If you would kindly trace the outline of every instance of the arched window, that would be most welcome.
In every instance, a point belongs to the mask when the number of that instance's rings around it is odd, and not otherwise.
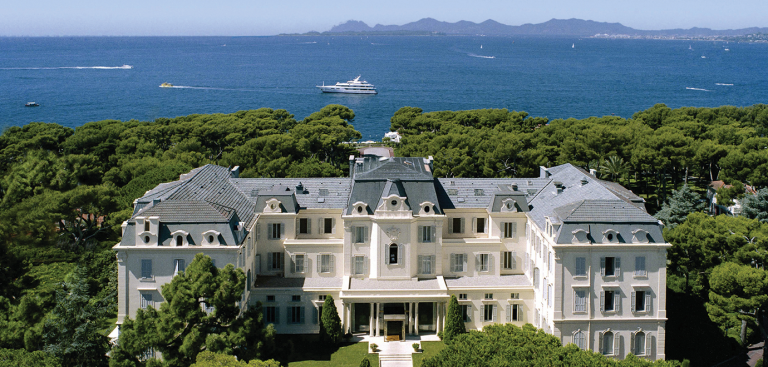
[[[176,246],[182,246],[183,244],[183,237],[181,235],[177,235],[179,236],[176,236]]]
[[[614,333],[610,331],[603,333],[602,344],[602,348],[601,353],[604,355],[613,355],[614,353]]]
[[[586,350],[586,342],[584,332],[579,330],[575,333],[574,334],[573,338],[573,342],[576,346],[582,350]]]
[[[251,290],[252,276],[251,270],[249,268],[247,275],[247,281],[246,288],[249,292]]]
[[[391,244],[389,247],[389,263],[392,264],[397,264],[398,262],[398,245],[396,244]]]
[[[637,356],[642,356],[646,354],[646,335],[644,332],[640,331],[635,334],[634,339],[634,348],[633,353]]]

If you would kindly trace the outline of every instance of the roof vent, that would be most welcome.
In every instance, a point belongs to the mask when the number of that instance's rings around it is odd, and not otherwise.
[[[587,184],[588,182],[587,178],[585,177],[583,177],[580,181],[581,185],[583,186]]]
[[[555,194],[561,194],[563,191],[564,187],[562,183],[562,182],[557,181],[553,182],[553,183],[556,188],[556,190]]]
[[[597,175],[597,170],[595,169],[590,169],[589,171],[590,175],[592,175],[594,177],[598,176]]]
[[[240,167],[239,166],[235,166],[230,170],[230,174],[231,178],[239,178],[240,171]]]
[[[296,186],[296,193],[299,193],[304,194],[304,192],[305,194],[303,185],[300,181]]]
[[[515,183],[514,183],[510,185],[511,190],[513,191],[517,191],[518,189],[518,185]]]

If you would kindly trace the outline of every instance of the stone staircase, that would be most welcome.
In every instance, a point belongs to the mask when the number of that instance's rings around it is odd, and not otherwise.
[[[379,353],[379,361],[380,367],[413,367],[412,357],[412,353],[384,354]]]

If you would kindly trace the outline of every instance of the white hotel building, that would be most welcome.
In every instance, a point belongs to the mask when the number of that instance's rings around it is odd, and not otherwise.
[[[570,164],[541,169],[540,178],[433,178],[431,158],[386,158],[370,155],[350,159],[350,178],[238,178],[238,170],[208,164],[181,176],[179,181],[162,184],[136,200],[133,217],[124,223],[122,242],[114,247],[118,257],[119,295],[118,325],[139,308],[163,302],[160,289],[199,252],[211,256],[219,268],[230,262],[248,275],[242,308],[261,301],[267,322],[273,324],[279,333],[296,334],[318,333],[318,312],[327,294],[334,297],[345,332],[393,336],[437,333],[444,328],[448,299],[455,294],[464,312],[467,330],[495,323],[532,324],[569,343],[621,359],[632,353],[652,360],[665,358],[666,244],[660,223],[645,211],[644,200],[615,183],[603,181]]]

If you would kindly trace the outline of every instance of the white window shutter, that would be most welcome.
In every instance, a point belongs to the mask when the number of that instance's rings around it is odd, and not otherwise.
[[[506,313],[506,322],[508,322],[508,323],[512,321],[512,310],[513,304],[512,306],[511,304],[507,306]]]
[[[605,332],[600,331],[599,336],[598,341],[599,339],[598,348],[598,353],[603,353],[603,347]]]
[[[511,237],[516,237],[517,225],[516,221],[511,223],[512,227],[512,232]]]
[[[492,254],[488,254],[488,271],[490,272],[494,272],[495,270],[495,265],[494,261],[495,259],[494,254],[490,253]]]
[[[318,273],[322,271],[322,263],[321,256],[323,255],[318,254],[317,256],[317,260],[316,260],[318,267]]]
[[[369,259],[366,255],[364,258],[364,276],[369,276]]]
[[[422,255],[418,255],[417,258],[417,274],[422,274],[423,272],[423,257]]]
[[[283,223],[279,223],[280,231],[280,236],[277,237],[280,238],[280,239],[285,238],[285,225]]]
[[[259,240],[261,231],[261,225],[260,223],[256,225],[256,230],[255,228],[256,234],[256,240]]]
[[[331,233],[334,234],[336,233],[336,218],[332,218],[332,224]]]
[[[613,336],[613,355],[617,356],[620,355],[619,348],[620,341],[620,337],[618,333],[614,331]]]
[[[311,228],[311,222],[312,222],[308,217],[307,219],[307,234],[311,234],[312,233]]]
[[[421,243],[424,242],[424,226],[418,226],[417,237],[417,242]]]
[[[495,322],[497,321],[497,305],[493,305],[492,308],[492,321]]]
[[[522,322],[524,321],[523,314],[523,306],[522,304],[518,306],[518,317],[517,321],[521,321]]]
[[[430,266],[431,270],[430,274],[436,274],[437,272],[435,266],[436,268],[436,256],[434,255],[430,255]]]
[[[621,258],[617,257],[615,259],[615,275],[617,278],[621,276]]]
[[[511,269],[517,269],[516,260],[517,257],[516,252],[512,252],[511,255],[512,259],[511,264]]]
[[[450,266],[451,272],[457,272],[456,255],[457,254],[451,253],[450,256]]]
[[[448,233],[453,233],[453,220],[454,219],[450,218],[448,220]]]
[[[484,232],[482,233],[489,233],[488,231],[489,221],[487,217],[486,220],[484,222]]]
[[[300,232],[300,219],[298,218],[296,218],[295,223],[295,237],[299,237],[298,236]]]
[[[335,256],[334,254],[330,254],[329,256],[330,270],[331,273],[335,273]]]
[[[405,256],[404,245],[402,244],[400,244],[397,246],[398,250],[398,254],[397,261],[398,259],[398,264],[405,264]]]
[[[295,273],[295,269],[296,265],[295,260],[295,254],[291,254],[291,258],[290,271],[291,273]]]
[[[645,294],[645,308],[646,312],[650,314],[652,312],[651,303],[651,296],[650,291],[646,291]],[[646,344],[647,342],[648,338],[646,336]]]
[[[369,227],[365,226],[363,228],[363,242],[366,243],[368,242],[368,228]]]
[[[467,306],[467,321],[470,322],[472,321],[472,314],[473,316],[472,306],[473,305],[469,304]]]
[[[481,254],[476,254],[475,271],[477,272],[481,271]]]
[[[473,233],[477,233],[477,218],[472,218],[472,231]]]
[[[646,355],[649,359],[651,357],[652,347],[651,339],[652,341],[651,334],[647,332],[645,334],[645,357]]]
[[[630,338],[630,351],[631,353],[635,353],[635,344],[637,332],[632,332]]]
[[[465,253],[463,255],[462,263],[461,265],[462,267],[460,271],[463,272],[467,271],[467,267],[468,255],[469,254]]]
[[[605,310],[605,291],[603,290],[601,290],[600,295],[600,311],[604,312]]]
[[[461,221],[460,233],[465,233],[465,218],[461,218],[461,219],[460,223]]]
[[[631,296],[631,312],[636,312],[636,299],[637,293],[636,291],[632,291]],[[635,349],[633,348],[632,348],[633,350]]]
[[[621,301],[620,296],[621,292],[620,290],[616,290],[614,293],[614,309],[617,313],[621,311]]]
[[[436,225],[435,227],[434,225],[430,227],[430,233],[431,237],[430,238],[430,242],[436,242],[437,235],[436,232]]]
[[[600,259],[601,275],[604,276],[605,276],[605,270],[606,264],[605,266],[606,260],[605,262],[605,257],[601,257]]]

